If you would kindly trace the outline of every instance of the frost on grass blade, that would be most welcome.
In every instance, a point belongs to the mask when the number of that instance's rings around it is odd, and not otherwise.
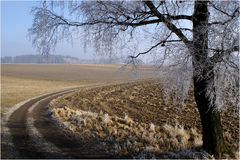
[[[188,148],[195,147],[201,144],[201,135],[196,132],[196,129],[192,129],[191,131],[185,130],[184,127],[177,124],[173,126],[166,124],[163,126],[159,126],[152,123],[141,123],[133,121],[126,113],[123,118],[115,116],[111,116],[106,113],[102,112],[98,114],[93,112],[80,110],[81,109],[76,110],[66,107],[63,108],[54,108],[52,111],[52,116],[59,120],[64,126],[66,128],[82,137],[94,138],[100,141],[104,146],[109,153],[113,153],[121,155],[136,155],[146,153],[150,153],[153,155],[158,153],[180,150]]]

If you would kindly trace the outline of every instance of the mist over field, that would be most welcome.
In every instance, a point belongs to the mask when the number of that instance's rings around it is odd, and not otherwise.
[[[67,55],[55,55],[57,54],[49,55],[33,54],[31,55],[20,55],[12,57],[13,56],[7,56],[1,57],[1,63],[4,64],[12,64],[16,63],[17,64],[50,64],[124,64],[126,63],[126,59],[116,57],[102,56],[94,58],[89,59],[85,59],[74,57]]]

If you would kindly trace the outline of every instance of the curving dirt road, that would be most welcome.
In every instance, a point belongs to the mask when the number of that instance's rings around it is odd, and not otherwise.
[[[72,158],[76,159],[81,158],[133,158],[114,155],[110,155],[108,151],[106,151],[100,142],[81,139],[70,132],[65,131],[62,127],[58,127],[54,121],[50,117],[49,113],[47,112],[48,104],[54,99],[65,94],[81,90],[80,87],[52,93],[30,99],[15,106],[5,115],[2,117],[1,136],[1,158],[6,159],[12,158],[23,159],[31,158],[32,159],[55,158],[59,159]],[[110,84],[99,84],[82,87],[82,89],[101,87],[97,90],[98,94],[102,89],[103,86],[110,86],[116,83]],[[145,88],[143,93],[139,91],[139,94],[145,102],[146,101],[142,94],[154,92],[154,91],[150,85],[149,89]],[[227,118],[223,120],[225,126],[229,127],[229,124],[225,124],[225,122],[233,122],[233,117],[231,115],[223,117]],[[164,153],[157,155],[159,158],[172,156],[172,153]],[[230,129],[237,133],[240,131],[235,129],[237,125],[231,125]],[[117,96],[111,92],[107,94],[112,97]],[[123,92],[122,95],[125,100],[125,96],[130,94]],[[133,86],[126,85],[125,88],[134,88]],[[105,96],[101,98],[110,100]],[[146,100],[150,102],[151,97]],[[156,119],[158,118],[148,117],[151,119]],[[148,111],[152,108],[148,106]],[[153,109],[153,113],[158,112]],[[146,110],[142,110],[141,112],[146,112]],[[117,84],[125,84],[118,82]],[[118,92],[118,89],[113,91]],[[124,83],[131,83],[131,81]],[[86,98],[90,96],[87,94]],[[179,153],[175,155],[179,156]]]
[[[50,101],[59,96],[76,91],[77,89],[78,88],[71,89],[48,94],[37,97],[27,101],[17,106],[5,116],[4,116],[2,120],[1,147],[1,158],[15,158],[19,159],[34,158],[34,159],[41,158],[104,158],[110,158],[112,155],[107,155],[104,150],[98,147],[97,149],[97,153],[92,151],[96,151],[95,142],[84,142],[84,144],[82,139],[78,139],[69,133],[58,127],[50,118],[47,112],[47,108]]]

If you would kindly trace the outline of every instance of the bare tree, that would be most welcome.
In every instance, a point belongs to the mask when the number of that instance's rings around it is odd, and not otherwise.
[[[238,31],[239,15],[239,6],[238,1],[189,1],[163,0],[161,1],[88,1],[52,2],[44,2],[42,7],[38,7],[33,10],[35,18],[32,26],[29,30],[34,45],[39,48],[41,52],[47,54],[51,49],[55,47],[58,41],[64,38],[71,38],[72,35],[76,34],[79,28],[84,28],[86,40],[93,40],[97,49],[102,52],[111,51],[115,49],[116,42],[124,38],[129,37],[134,41],[134,33],[142,33],[144,29],[148,31],[152,46],[147,46],[146,50],[129,56],[131,62],[134,62],[139,56],[154,52],[158,52],[161,58],[161,64],[168,64],[184,71],[187,75],[176,73],[171,75],[176,91],[183,91],[184,95],[179,94],[179,99],[183,101],[192,80],[194,87],[194,94],[202,125],[203,143],[203,148],[219,158],[226,148],[223,137],[223,132],[220,113],[223,106],[233,106],[238,109],[239,105],[238,101],[239,91],[239,66],[237,61],[239,53],[239,35]],[[59,7],[62,8],[62,13],[57,12]],[[141,45],[145,45],[144,41]]]

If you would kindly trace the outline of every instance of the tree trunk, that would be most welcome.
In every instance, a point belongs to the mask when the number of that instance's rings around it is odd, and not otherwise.
[[[202,128],[203,142],[203,149],[210,153],[210,154],[214,154],[216,157],[220,158],[225,146],[224,145],[223,132],[221,120],[220,112],[216,110],[216,106],[215,105],[211,105],[209,98],[206,93],[207,87],[209,81],[214,80],[212,78],[207,81],[205,80],[200,80],[200,81],[196,78],[194,78],[194,94],[200,116]]]
[[[219,158],[220,158],[222,153],[224,149],[224,143],[222,126],[220,112],[216,110],[216,105],[213,98],[213,102],[212,104],[209,97],[207,94],[208,85],[211,83],[214,84],[214,74],[213,70],[214,66],[210,63],[208,55],[208,16],[209,18],[208,11],[208,1],[195,1],[195,5],[193,17],[193,41],[192,52],[194,75],[193,74],[194,88],[194,93],[195,99],[200,116],[202,128],[203,142],[203,149]],[[214,98],[215,96],[215,91],[213,87],[212,92]]]

